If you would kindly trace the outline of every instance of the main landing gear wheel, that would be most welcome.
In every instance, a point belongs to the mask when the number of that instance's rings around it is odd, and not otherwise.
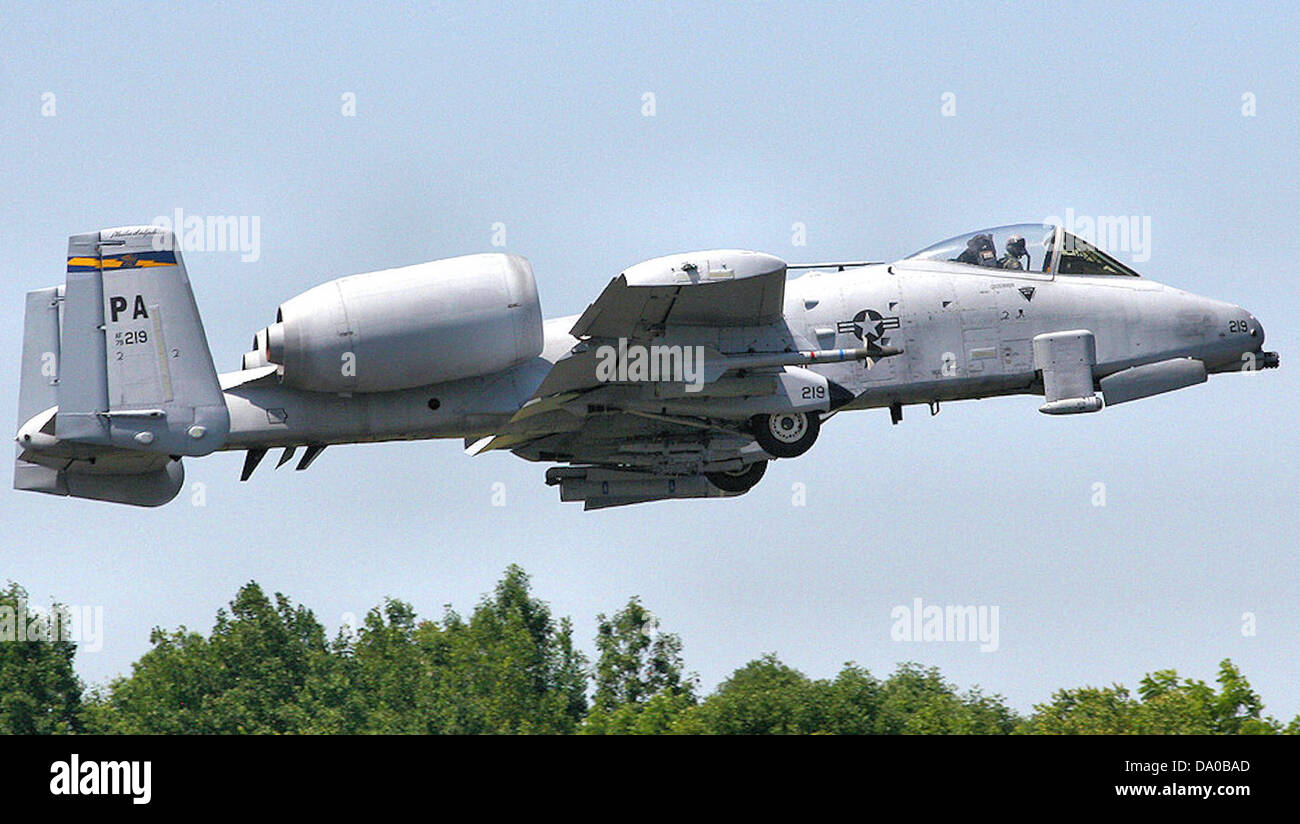
[[[810,449],[816,440],[820,430],[820,417],[815,413],[791,412],[772,414],[762,414],[754,416],[751,420],[752,431],[758,443],[767,453],[779,458],[792,458],[801,455]]]
[[[743,493],[747,491],[759,482],[765,473],[767,461],[756,461],[743,469],[731,472],[718,472],[706,473],[706,478],[716,487],[725,492]]]

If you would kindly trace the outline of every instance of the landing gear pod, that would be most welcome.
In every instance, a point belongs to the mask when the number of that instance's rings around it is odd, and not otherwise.
[[[1097,361],[1095,336],[1089,330],[1072,330],[1038,335],[1032,341],[1035,368],[1041,371],[1046,402],[1038,409],[1042,413],[1056,415],[1098,412],[1103,406],[1102,398],[1094,392],[1093,368]]]
[[[817,439],[820,428],[820,416],[815,412],[780,412],[782,413],[756,415],[751,420],[751,428],[756,440],[765,452],[778,458],[791,458],[800,456],[809,450]]]
[[[1125,369],[1101,379],[1099,384],[1107,406],[1111,406],[1203,383],[1208,379],[1205,365],[1202,361],[1189,358],[1175,358]]]

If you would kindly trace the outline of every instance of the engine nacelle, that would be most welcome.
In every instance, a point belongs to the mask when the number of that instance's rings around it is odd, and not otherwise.
[[[497,372],[538,356],[543,348],[542,318],[535,280],[529,262],[520,256],[494,253],[465,256],[340,278],[313,288],[280,305],[275,323],[256,334],[253,351],[244,357],[244,367],[277,364],[284,384],[304,390],[341,393],[393,391]]]

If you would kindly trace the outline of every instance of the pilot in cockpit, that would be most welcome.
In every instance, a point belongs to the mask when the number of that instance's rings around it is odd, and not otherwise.
[[[1022,265],[1020,258],[1028,258],[1025,239],[1019,235],[1010,235],[1006,242],[1006,254],[996,262],[1001,269],[1020,270],[1026,269],[1028,265]]]
[[[955,261],[962,263],[979,266],[994,267],[998,265],[996,250],[991,234],[981,233],[973,236],[967,241],[967,248],[961,252]]]

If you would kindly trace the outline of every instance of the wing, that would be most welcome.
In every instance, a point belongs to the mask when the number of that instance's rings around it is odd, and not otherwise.
[[[661,335],[667,326],[761,326],[781,319],[787,266],[783,260],[763,253],[734,250],[714,250],[656,258],[633,266],[614,278],[592,305],[584,312],[570,332],[576,338],[624,338],[640,341]]]
[[[667,256],[635,265],[614,278],[569,330],[577,345],[557,360],[523,407],[498,431],[466,446],[473,455],[492,449],[509,449],[525,459],[569,463],[548,472],[548,483],[561,487],[561,500],[582,500],[589,509],[671,498],[717,497],[742,493],[759,480],[770,455],[756,443],[750,427],[753,416],[782,411],[821,413],[853,396],[801,365],[879,356],[866,350],[812,350],[787,327],[784,316],[785,261],[757,252],[719,250]],[[633,377],[634,346],[641,352],[673,350],[692,365],[691,376]],[[620,363],[617,378],[604,367]]]
[[[780,371],[781,367],[882,356],[882,351],[802,349],[783,321],[786,261],[763,253],[734,250],[716,250],[661,257],[632,266],[612,280],[569,331],[580,343],[556,363],[520,413],[523,418],[537,413],[528,407],[549,399],[571,400],[573,395],[602,387],[597,371],[601,345],[644,344],[662,339],[689,346],[700,346],[705,358],[703,379],[710,384],[727,372],[738,369]]]
[[[623,408],[630,396],[644,394],[645,386],[633,387],[633,391],[601,381],[597,370],[601,346],[622,342],[645,343],[670,335],[683,340],[702,338],[717,343],[717,329],[765,329],[777,350],[788,350],[791,342],[782,322],[786,265],[780,258],[757,252],[734,250],[712,250],[661,257],[636,264],[615,277],[575,323],[569,333],[580,342],[556,362],[535,391],[503,431],[466,445],[468,453],[477,454],[492,449],[517,448],[548,436],[573,433],[584,428],[583,419],[590,408]],[[717,366],[725,357],[711,346],[706,350],[711,363],[710,382],[718,377]],[[770,380],[762,388],[771,392]]]

